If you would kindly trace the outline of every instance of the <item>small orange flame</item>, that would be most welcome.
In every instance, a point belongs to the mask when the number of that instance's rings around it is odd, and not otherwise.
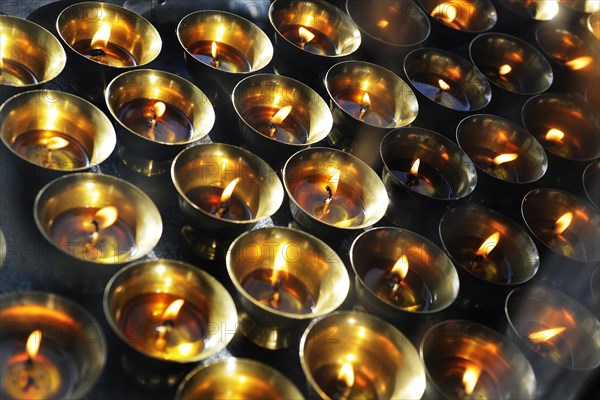
[[[566,327],[555,327],[557,328],[553,328],[544,330],[538,332],[534,332],[528,335],[529,339],[539,342],[545,342],[551,339],[566,330]]]
[[[284,277],[287,272],[286,262],[284,252],[285,244],[279,248],[279,249],[275,258],[273,266],[273,269],[271,277],[271,283],[273,287],[277,286],[278,282],[280,278]]]
[[[350,362],[344,362],[341,367],[338,373],[337,379],[340,381],[344,382],[347,387],[351,388],[354,384],[355,377],[353,368]]]
[[[239,176],[233,180],[227,185],[223,191],[220,199],[221,203],[225,203],[228,202],[231,197],[236,185],[240,180]]]
[[[494,250],[498,243],[500,238],[500,234],[499,232],[495,232],[486,239],[483,242],[479,248],[476,253],[478,255],[486,256]]]
[[[443,21],[443,22],[450,23],[454,21],[458,13],[457,7],[453,4],[448,2],[444,2],[439,4],[432,10],[431,15],[432,17],[437,18]]]
[[[400,276],[401,280],[405,278],[408,272],[409,268],[409,264],[406,255],[402,255],[397,261],[393,267],[391,271],[391,272],[396,274]]]
[[[466,368],[463,377],[462,382],[464,386],[465,391],[467,395],[471,395],[473,392],[481,374],[481,369],[475,365],[471,365]]]
[[[153,106],[153,111],[155,115],[155,119],[158,118],[159,118],[164,114],[166,110],[166,104],[160,101],[157,101]]]
[[[364,105],[371,106],[371,102],[370,97],[368,93],[369,92],[364,92],[363,96],[362,97],[362,104]]]
[[[118,218],[118,209],[113,206],[109,206],[99,209],[94,215],[94,221],[98,223],[98,230],[107,228],[114,224]]]
[[[271,124],[281,124],[287,117],[290,113],[292,109],[292,105],[288,105],[278,110],[271,120]]]
[[[298,31],[299,35],[303,40],[306,44],[307,43],[314,39],[315,35],[307,29],[303,27],[300,27]]]
[[[512,67],[510,65],[506,64],[505,64],[501,66],[500,65],[498,73],[501,75],[506,75],[512,71]]]
[[[46,140],[46,148],[49,150],[58,150],[63,148],[69,145],[69,141],[63,138],[54,136]]]
[[[513,161],[518,158],[518,154],[516,153],[507,153],[499,155],[493,159],[494,164],[499,165],[508,162]]]
[[[565,63],[566,66],[573,70],[579,70],[584,68],[588,66],[593,60],[593,58],[588,56],[583,56],[571,60],[566,62]]]
[[[384,29],[382,28],[386,28],[389,24],[389,21],[385,20],[381,19],[383,20],[378,21],[377,24],[378,27]]]
[[[449,89],[450,89],[450,85],[443,80],[444,79],[439,79],[438,82],[440,88],[445,91]]]
[[[93,36],[90,44],[92,48],[101,48],[106,47],[109,41],[111,33],[111,25],[106,22],[102,22],[99,28]]]
[[[561,130],[554,128],[550,128],[545,136],[546,140],[559,142],[564,138],[565,134]]]
[[[410,170],[410,174],[415,175],[415,176],[419,174],[418,173],[420,165],[420,160],[418,157],[413,163],[411,166]]]
[[[217,45],[218,44],[214,41],[213,40],[211,47],[211,54],[214,60],[218,59],[219,53]]]
[[[42,338],[42,334],[41,330],[36,330],[31,332],[27,339],[26,346],[26,351],[30,359],[33,359],[37,354],[39,350],[41,343]]]
[[[571,223],[573,218],[573,214],[572,212],[568,212],[564,214],[559,218],[558,218],[554,225],[554,232],[558,235],[562,234],[569,226]]]
[[[166,321],[174,321],[177,317],[179,313],[185,302],[186,301],[182,299],[178,299],[174,301],[165,309],[165,310],[162,315],[162,319],[163,323]]]
[[[332,176],[331,176],[329,180],[328,185],[330,188],[333,196],[336,192],[339,184],[340,176],[340,170],[336,169]]]

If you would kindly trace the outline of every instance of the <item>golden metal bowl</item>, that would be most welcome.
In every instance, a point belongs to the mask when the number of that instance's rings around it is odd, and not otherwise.
[[[599,40],[600,40],[600,10],[597,10],[588,16],[587,23],[588,30]]]
[[[508,9],[513,13],[528,20],[541,21],[548,21],[554,19],[559,14],[559,0],[499,0],[500,4]]]
[[[496,9],[490,0],[470,0],[459,2],[449,2],[445,0],[418,0],[425,11],[436,24],[440,24],[455,30],[473,33],[483,32],[491,29],[495,26],[497,19]]]

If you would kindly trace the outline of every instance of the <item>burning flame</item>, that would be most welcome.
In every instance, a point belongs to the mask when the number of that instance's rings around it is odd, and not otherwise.
[[[381,20],[377,22],[377,26],[380,28],[385,28],[389,25],[389,21],[385,20]]]
[[[510,65],[506,64],[505,64],[501,66],[500,65],[498,73],[501,75],[506,75],[512,71],[512,67]]]
[[[50,137],[46,142],[46,148],[49,150],[58,150],[63,148],[69,145],[69,141],[63,138],[59,137]]]
[[[472,394],[481,374],[481,370],[478,366],[471,365],[466,368],[463,377],[462,382],[464,386],[465,391],[468,396]]]
[[[31,332],[27,339],[26,346],[26,351],[30,359],[33,359],[38,353],[42,338],[42,334],[41,330],[36,330]]]
[[[420,166],[420,160],[418,157],[413,163],[410,169],[410,174],[415,175],[415,176],[418,175],[418,171]]]
[[[287,117],[290,113],[292,109],[292,105],[288,105],[278,110],[277,112],[271,120],[271,124],[281,124]]]
[[[220,199],[221,203],[227,203],[231,197],[236,185],[240,181],[239,177],[233,180],[227,185],[223,191]]]
[[[370,97],[368,93],[369,92],[364,92],[363,96],[362,97],[362,104],[365,105],[370,106],[371,104]]]
[[[561,141],[565,135],[561,130],[555,128],[551,128],[547,133],[545,137],[547,139],[545,140],[556,141]]]
[[[340,177],[340,173],[339,169],[337,169],[330,178],[328,184],[329,188],[330,186],[332,196],[336,193],[339,183]]]
[[[408,260],[406,256],[407,255],[402,255],[397,261],[393,267],[391,271],[391,272],[396,274],[400,276],[401,280],[405,278],[408,272],[409,268]]]
[[[442,90],[446,90],[450,89],[450,85],[443,80],[444,79],[439,79],[438,82],[439,86]]]
[[[178,299],[174,301],[165,309],[165,310],[162,315],[162,321],[174,321],[177,317],[181,309],[185,302],[186,301],[182,299]]]
[[[158,118],[159,118],[164,114],[166,110],[166,104],[160,101],[157,101],[153,106],[153,111],[155,115],[155,119]]]
[[[493,159],[493,162],[497,165],[499,165],[508,162],[513,161],[518,158],[518,154],[516,153],[507,153],[499,155]]]
[[[211,54],[213,58],[213,60],[215,60],[217,59],[219,54],[217,44],[215,41],[213,41],[211,47]]]
[[[554,328],[543,330],[538,332],[534,332],[528,335],[529,339],[539,342],[545,342],[549,340],[566,330],[566,327],[556,327],[558,328]]]
[[[478,255],[486,256],[494,250],[498,243],[500,238],[500,234],[499,232],[495,232],[486,239],[484,241],[479,248],[476,253]]]
[[[94,220],[98,225],[98,230],[106,228],[111,226],[117,221],[118,217],[118,211],[116,207],[112,206],[108,206],[100,209],[94,214]]]
[[[93,37],[91,41],[91,48],[99,48],[106,47],[108,43],[111,33],[111,25],[106,22],[102,22],[99,28],[96,32]]]
[[[571,60],[566,62],[565,63],[566,66],[573,70],[579,70],[584,68],[588,66],[593,61],[592,57],[587,56],[583,56]]]
[[[555,222],[554,230],[557,235],[561,234],[568,228],[572,221],[573,217],[573,213],[572,212],[568,212],[564,214]]]
[[[338,373],[337,379],[344,382],[347,387],[352,387],[355,379],[354,372],[353,368],[350,362],[346,362],[344,363],[343,363]]]
[[[306,44],[307,43],[314,39],[315,35],[304,27],[300,27],[298,31],[299,35],[303,40]]]
[[[286,266],[286,261],[284,255],[284,250],[286,245],[282,245],[279,249],[275,258],[273,266],[273,271],[271,277],[271,283],[273,287],[277,286],[279,280],[281,276],[286,274],[287,271]]]
[[[437,5],[431,12],[431,16],[439,19],[446,23],[450,23],[454,21],[458,13],[456,6],[448,2],[444,2]]]

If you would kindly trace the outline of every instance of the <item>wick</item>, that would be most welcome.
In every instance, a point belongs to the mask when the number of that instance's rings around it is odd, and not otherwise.
[[[273,291],[267,302],[268,302],[269,306],[276,308],[278,307],[280,299],[280,295],[279,291],[283,282],[283,278],[279,277],[276,284],[272,286]]]
[[[329,210],[328,209],[329,205],[332,200],[333,194],[333,192],[330,186],[328,185],[326,185],[325,190],[326,190],[328,194],[327,198],[325,198],[323,208],[323,212],[322,210],[323,216],[327,214],[328,214]]]
[[[301,38],[299,43],[299,47],[302,49],[304,49],[306,44],[306,40],[303,38]]]
[[[407,175],[406,185],[410,187],[419,186],[419,181],[418,176],[409,172]]]
[[[153,140],[155,139],[154,129],[156,125],[158,117],[156,113],[156,111],[154,107],[151,108],[152,116],[153,117],[148,120],[147,128],[148,130],[148,137]]]
[[[223,214],[229,210],[229,203],[228,201],[220,204],[216,211],[215,211],[213,215],[218,218],[222,218]]]
[[[444,91],[443,89],[439,89],[436,94],[434,100],[434,101],[438,103],[441,102]]]
[[[220,60],[218,56],[218,55],[215,57],[213,57],[213,61],[211,63],[212,66],[216,68],[220,68],[221,61]]]
[[[338,400],[345,400],[349,398],[352,388],[346,384],[346,382],[342,380],[338,379],[337,378],[334,387],[335,385],[335,391],[332,397],[333,399]]]
[[[277,125],[275,123],[271,122],[268,127],[269,131],[269,136],[272,137],[273,137],[277,130]]]
[[[99,48],[95,48],[90,51],[89,54],[92,57],[102,57],[106,56],[106,53],[104,49]]]
[[[402,277],[398,274],[394,272],[390,272],[390,283],[392,284],[391,295],[392,298],[396,298],[402,282],[403,281]]]
[[[366,113],[369,109],[369,105],[367,104],[363,104],[361,107],[360,112],[358,118],[359,120],[363,120],[364,117]]]
[[[484,259],[485,257],[481,254],[476,254],[469,262],[469,267],[470,265],[472,271],[478,273],[476,272],[481,272],[481,269],[480,264]]]
[[[48,149],[47,154],[46,165],[49,166],[54,164],[54,163],[52,159],[52,149]]]
[[[95,219],[91,221],[94,227],[94,231],[90,236],[90,240],[86,247],[93,247],[98,243],[99,239],[99,232],[100,226],[99,228],[99,224]]]
[[[164,351],[167,347],[167,343],[166,336],[171,330],[174,326],[174,322],[171,320],[164,320],[156,329],[157,333],[156,346],[160,351]]]

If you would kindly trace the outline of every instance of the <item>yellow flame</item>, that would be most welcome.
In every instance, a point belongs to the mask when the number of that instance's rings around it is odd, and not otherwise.
[[[548,140],[552,141],[556,141],[558,142],[562,140],[565,135],[561,130],[555,128],[551,128],[547,133],[545,137],[547,141]]]
[[[347,387],[352,387],[354,384],[355,377],[354,375],[354,371],[351,363],[349,362],[344,362],[341,367],[338,373],[337,379],[344,382]]]
[[[493,162],[497,165],[499,165],[508,162],[513,161],[518,158],[518,154],[516,153],[507,153],[499,155],[493,159]]]
[[[391,272],[399,275],[401,279],[405,278],[408,272],[409,268],[409,264],[406,255],[402,255],[397,261],[393,267],[391,271]]]
[[[211,47],[211,54],[213,58],[213,60],[217,59],[219,54],[217,44],[215,41],[213,41]]]
[[[284,244],[278,250],[274,260],[273,269],[271,277],[271,282],[272,286],[276,286],[281,276],[286,274],[287,272],[286,262],[283,249],[284,250],[286,245]]]
[[[444,22],[449,23],[453,22],[456,17],[458,13],[456,6],[451,3],[444,2],[437,5],[431,12],[431,16],[439,19]]]
[[[328,185],[330,187],[332,195],[336,193],[339,183],[340,177],[340,173],[339,169],[336,169],[332,176],[331,176],[329,180]]]
[[[290,113],[292,109],[292,105],[290,105],[280,108],[271,120],[272,125],[273,124],[281,124]]]
[[[118,211],[116,207],[112,206],[108,206],[100,209],[94,214],[94,219],[98,224],[98,229],[102,229],[107,228],[114,224],[118,218]]]
[[[555,224],[554,229],[555,233],[559,235],[561,234],[568,228],[572,221],[573,217],[573,213],[572,212],[568,212],[564,214],[555,222]]]
[[[46,148],[49,150],[58,150],[63,148],[69,145],[69,141],[63,138],[59,137],[52,137],[46,140]]]
[[[30,359],[33,359],[38,353],[42,338],[42,333],[40,330],[36,330],[31,332],[27,339],[26,346],[26,350],[28,355]]]
[[[469,365],[466,369],[464,373],[462,381],[464,386],[465,391],[468,396],[472,394],[479,379],[482,370],[478,367],[473,365]]]
[[[173,321],[176,319],[179,313],[185,302],[186,301],[182,299],[178,299],[174,301],[165,309],[165,310],[162,315],[162,321],[169,321],[167,320]]]
[[[505,75],[511,72],[512,71],[512,67],[510,65],[506,64],[500,66],[498,71],[500,75]]]
[[[499,232],[495,232],[486,239],[483,242],[477,251],[476,254],[484,256],[486,256],[496,247],[498,243],[500,238],[500,234]]]
[[[439,79],[438,82],[439,86],[442,90],[446,90],[450,89],[450,85],[443,80],[444,79]]]
[[[418,173],[420,165],[420,160],[418,157],[413,163],[411,166],[410,170],[410,174],[414,175],[418,175]]]
[[[314,39],[315,35],[304,27],[300,27],[298,31],[300,37],[307,43]]]
[[[389,25],[389,21],[383,19],[377,22],[377,26],[380,28],[385,28]]]
[[[111,33],[111,25],[106,22],[102,22],[99,28],[94,35],[91,41],[91,48],[105,47],[107,46]]]
[[[554,328],[543,330],[538,332],[534,332],[528,335],[529,339],[539,342],[545,342],[549,340],[566,330],[566,327],[556,327],[558,328]]]
[[[364,92],[363,96],[362,97],[362,104],[370,106],[371,104],[370,96],[369,96],[368,92]]]
[[[160,118],[165,112],[166,111],[166,107],[165,103],[161,102],[162,101],[157,101],[153,106],[154,113],[156,118]]]
[[[593,60],[593,58],[588,56],[583,56],[571,60],[566,62],[565,63],[566,66],[573,70],[579,70],[584,68],[588,66]]]
[[[221,203],[225,203],[230,199],[235,188],[235,187],[240,180],[239,176],[233,180],[227,185],[223,191],[220,199]]]

